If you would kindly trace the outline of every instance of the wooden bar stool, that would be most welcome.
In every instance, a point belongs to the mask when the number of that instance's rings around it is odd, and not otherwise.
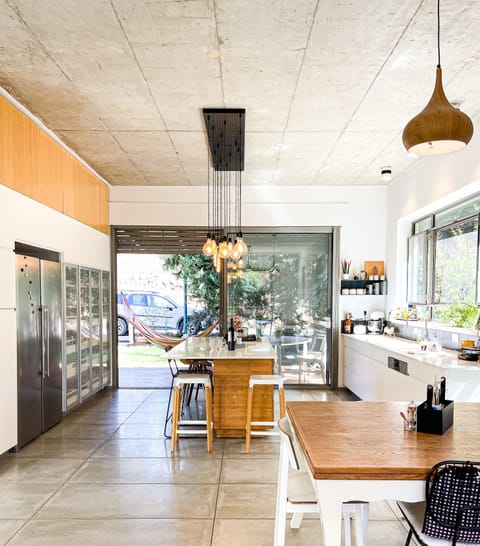
[[[249,386],[247,404],[246,431],[246,453],[250,453],[250,441],[252,435],[264,436],[267,435],[279,435],[276,421],[252,421],[253,390],[255,385],[268,385],[277,386],[279,391],[280,415],[280,419],[286,415],[285,402],[285,398],[283,378],[281,375],[252,375],[249,379]],[[251,430],[251,426],[271,426],[275,427],[274,429],[264,430]]]
[[[176,443],[180,435],[190,436],[199,435],[207,435],[207,450],[211,453],[213,436],[212,399],[212,382],[209,374],[191,373],[179,373],[174,380],[174,387],[172,417],[171,448],[171,452],[174,452]],[[195,385],[203,385],[205,392],[206,416],[206,420],[181,420],[183,390],[185,386],[190,387]],[[181,429],[180,427],[186,425],[205,425],[205,429]]]

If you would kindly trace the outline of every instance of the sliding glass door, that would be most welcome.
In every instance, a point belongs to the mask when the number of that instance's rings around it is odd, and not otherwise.
[[[309,384],[331,385],[332,309],[332,233],[259,233],[244,234],[249,250],[240,267],[230,264],[228,272],[228,317],[236,315],[241,319],[243,328],[252,334],[268,336],[276,352],[276,371],[284,376],[287,383],[304,385]]]

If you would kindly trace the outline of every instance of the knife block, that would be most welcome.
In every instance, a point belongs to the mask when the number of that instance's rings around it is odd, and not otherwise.
[[[417,432],[421,432],[440,435],[444,434],[453,424],[454,420],[454,402],[446,399],[444,408],[440,410],[430,409],[427,406],[427,402],[424,402],[417,407]]]

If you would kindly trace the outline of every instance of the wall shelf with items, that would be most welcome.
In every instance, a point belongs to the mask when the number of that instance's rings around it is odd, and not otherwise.
[[[379,296],[387,295],[387,281],[384,279],[380,280],[341,280],[341,295],[358,295]]]

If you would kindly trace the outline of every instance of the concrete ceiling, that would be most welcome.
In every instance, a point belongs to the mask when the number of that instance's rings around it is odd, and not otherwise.
[[[436,60],[436,0],[151,0],[0,0],[0,85],[40,119],[112,185],[205,185],[207,181],[207,147],[201,112],[202,107],[246,107],[246,185],[316,185],[385,184],[380,177],[381,167],[391,166],[395,178],[417,160],[407,157],[400,136],[407,121],[424,107],[433,90]],[[448,98],[473,118],[480,113],[480,0],[443,0],[441,6],[443,84]]]

